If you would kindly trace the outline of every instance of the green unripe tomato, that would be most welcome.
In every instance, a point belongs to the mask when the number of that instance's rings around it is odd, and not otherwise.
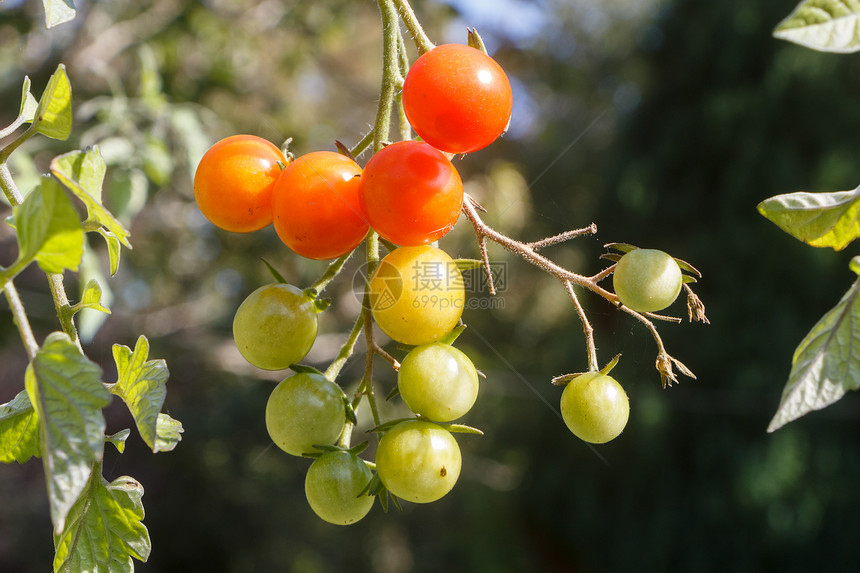
[[[562,417],[570,431],[579,438],[590,443],[605,443],[617,437],[626,426],[629,416],[629,400],[623,388],[613,377],[595,371],[578,376],[569,382],[562,393],[561,402]]]
[[[372,473],[366,462],[350,452],[342,451],[332,451],[325,453],[314,461],[307,472],[305,482],[305,493],[312,510],[323,520],[336,525],[347,525],[361,520],[370,510],[376,498],[362,493],[372,478]]]
[[[310,350],[317,334],[318,324],[317,309],[312,299],[294,285],[276,283],[263,286],[251,293],[239,306],[234,317],[233,326],[234,340],[240,352],[247,361],[258,368],[269,370],[282,370],[302,360]]]
[[[450,432],[438,425],[420,420],[411,420],[400,423],[383,435],[379,442],[376,455],[377,472],[381,481],[392,494],[405,500],[417,503],[427,503],[438,500],[450,491],[457,481],[461,467],[461,454],[458,444]]]
[[[630,309],[640,312],[655,312],[665,309],[676,300],[682,287],[682,274],[679,266],[675,260],[665,252],[653,249],[637,249],[624,254],[619,260],[613,273],[613,283],[615,291],[621,302]]]
[[[479,387],[477,371],[468,356],[458,349],[448,344],[440,343],[433,343],[413,348],[403,361],[398,372],[398,385],[401,396],[405,403],[413,412],[434,421],[447,422],[460,418],[470,410],[477,398]]]
[[[339,386],[320,374],[303,372],[294,375],[280,382],[270,395],[266,406],[265,417],[268,433],[275,444],[287,453],[297,456],[318,451],[313,445],[330,445],[338,439],[346,422],[345,403],[346,396]]]

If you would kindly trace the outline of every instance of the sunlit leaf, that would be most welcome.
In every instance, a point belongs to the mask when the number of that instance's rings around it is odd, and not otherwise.
[[[164,413],[159,413],[157,422],[156,437],[156,442],[154,452],[169,451],[173,450],[181,440],[181,435],[184,431],[182,424],[177,420]]]
[[[72,97],[71,86],[63,64],[60,64],[49,80],[48,84],[38,104],[33,122],[38,132],[53,139],[64,140],[68,138],[72,129]]]
[[[841,250],[860,235],[860,186],[856,190],[827,193],[798,192],[780,195],[767,199],[758,205],[759,212],[786,232],[804,242],[816,247],[830,247],[836,250]]]
[[[55,26],[69,21],[75,18],[76,12],[75,5],[73,0],[42,0],[45,12],[45,23],[47,28],[51,28]]]
[[[14,461],[22,464],[34,456],[40,456],[39,430],[38,418],[26,392],[22,390],[13,400],[0,406],[0,462],[7,463]]]
[[[83,253],[84,235],[78,215],[61,185],[51,177],[44,176],[41,185],[27,196],[23,204],[15,212],[15,222],[19,246],[19,258],[23,260],[37,260],[42,269],[50,273],[59,273],[66,269],[77,270]]]
[[[38,106],[38,102],[30,91],[31,82],[29,77],[25,77],[24,83],[22,89],[22,97],[19,116],[23,118],[25,122],[31,122],[35,116]]]
[[[125,446],[127,440],[130,435],[130,430],[126,428],[110,436],[106,436],[105,441],[114,445],[120,454],[124,452]]]
[[[102,204],[102,187],[106,170],[106,165],[97,146],[82,151],[75,151],[55,157],[51,163],[51,172],[79,198],[86,206],[88,213],[88,220],[94,221],[115,235],[127,248],[132,248],[127,239],[130,234],[123,226]]]
[[[125,402],[134,418],[139,432],[143,440],[153,451],[157,451],[157,440],[158,418],[166,396],[166,384],[169,374],[165,360],[148,360],[149,344],[145,336],[140,336],[133,351],[126,346],[120,345],[113,345],[113,354],[118,373],[118,381],[110,387],[110,391],[121,398]]]
[[[121,256],[121,249],[122,245],[118,237],[109,231],[102,227],[97,231],[105,240],[108,249],[110,270],[111,276],[114,276],[118,270]]]
[[[103,313],[110,314],[110,310],[102,305],[102,290],[97,280],[91,279],[86,283],[80,302],[76,304],[73,310],[77,312],[84,309],[92,309]]]
[[[39,420],[42,456],[50,502],[51,517],[56,532],[63,532],[68,513],[89,482],[92,466],[103,457],[105,421],[101,410],[111,402],[110,394],[100,381],[101,368],[81,354],[65,333],[56,332],[49,335],[28,367],[25,378],[27,394],[36,411]]]
[[[860,50],[860,3],[856,0],[803,0],[789,16],[779,23],[774,32],[774,37],[792,42],[815,50],[840,53],[848,53]]]
[[[78,311],[77,320],[79,336],[82,342],[86,344],[92,341],[95,335],[105,322],[109,313],[109,307],[113,300],[113,295],[108,282],[102,270],[100,257],[86,244],[78,276],[78,282],[80,286],[81,300],[76,306],[81,306],[73,310]],[[98,286],[98,292],[90,285],[93,283]]]
[[[823,316],[802,341],[795,352],[788,381],[784,389],[778,409],[768,428],[769,433],[786,424],[812,411],[823,408],[837,401],[849,390],[856,390],[860,385],[860,295],[860,279],[857,280],[836,306]]]
[[[63,533],[55,536],[54,572],[92,572],[131,573],[134,569],[132,558],[146,562],[151,550],[151,543],[147,529],[142,523],[145,511],[142,504],[143,486],[131,477],[123,476],[109,483],[95,470],[85,493],[69,514],[69,525]]]

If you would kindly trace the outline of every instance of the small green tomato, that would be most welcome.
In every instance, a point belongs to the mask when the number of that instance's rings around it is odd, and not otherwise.
[[[613,285],[616,293],[622,303],[630,309],[640,312],[655,312],[665,309],[676,300],[682,287],[682,275],[679,265],[671,256],[662,251],[651,249],[636,249],[625,254],[619,260],[613,273]]]
[[[579,376],[570,381],[563,391],[561,399],[561,411],[563,419],[572,433],[584,441],[592,443],[604,443],[610,441],[620,435],[627,423],[629,415],[629,400],[623,388],[613,377],[597,372],[590,372]]]

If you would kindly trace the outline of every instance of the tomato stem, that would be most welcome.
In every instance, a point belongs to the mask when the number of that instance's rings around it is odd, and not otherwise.
[[[423,29],[408,1],[409,0],[394,0],[397,10],[407,29],[410,33],[420,54],[422,54],[432,49],[434,45]]]
[[[6,298],[13,316],[13,320],[19,331],[20,336],[25,347],[30,361],[34,358],[38,350],[39,346],[35,338],[26,313],[24,306],[11,279],[2,286]]]

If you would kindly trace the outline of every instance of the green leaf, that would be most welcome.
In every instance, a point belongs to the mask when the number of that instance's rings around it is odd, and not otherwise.
[[[41,185],[29,194],[22,205],[15,212],[15,222],[18,232],[19,260],[37,260],[41,268],[47,273],[60,273],[66,269],[77,270],[83,253],[84,235],[78,215],[63,188],[52,177],[44,176]]]
[[[64,531],[67,515],[88,483],[93,465],[103,457],[105,421],[101,410],[111,402],[110,394],[100,380],[101,368],[81,354],[65,333],[56,332],[49,335],[26,370],[25,380],[26,390],[40,422],[40,436],[43,462],[49,497],[52,522],[57,533]]]
[[[50,138],[61,140],[67,139],[71,133],[72,125],[72,97],[71,86],[63,64],[60,64],[49,80],[48,84],[40,100],[34,116],[33,125],[38,132]]]
[[[324,376],[324,373],[314,367],[300,364],[294,364],[289,367],[296,373],[301,373],[316,374]]]
[[[770,433],[788,423],[812,411],[823,408],[837,401],[849,390],[856,390],[860,385],[860,295],[860,277],[838,304],[821,318],[796,349],[788,381],[784,389],[778,409],[768,427]]]
[[[120,454],[124,452],[125,444],[130,434],[130,430],[127,428],[110,436],[106,436],[105,441],[114,445]]]
[[[156,434],[156,445],[153,452],[168,451],[172,451],[181,440],[181,435],[184,430],[182,424],[168,415],[160,412],[158,416]]]
[[[77,278],[81,295],[81,300],[73,308],[77,314],[78,331],[80,339],[84,344],[90,343],[107,318],[110,313],[109,306],[113,301],[113,294],[103,272],[99,257],[86,243],[84,253]]]
[[[797,192],[775,196],[765,200],[757,206],[759,213],[789,234],[806,243],[816,247],[830,247],[836,250],[844,249],[848,244],[860,235],[860,187],[851,191],[824,193]]]
[[[839,53],[848,53],[860,50],[860,3],[856,0],[805,0],[799,3],[791,14],[778,24],[773,34],[776,38],[792,42],[815,50]]]
[[[38,108],[38,103],[30,91],[31,84],[31,80],[25,76],[24,83],[22,89],[22,98],[19,113],[19,117],[22,117],[25,122],[32,122],[36,115],[36,112]]]
[[[107,314],[111,314],[110,310],[101,304],[102,291],[98,281],[94,279],[90,279],[85,286],[81,301],[76,304],[72,307],[72,313],[75,314],[85,309],[92,309]]]
[[[55,157],[52,161],[50,167],[52,173],[78,197],[86,206],[88,213],[88,220],[93,221],[104,227],[118,238],[127,248],[132,248],[127,239],[130,234],[123,226],[102,204],[102,187],[106,171],[106,164],[99,151],[99,147],[95,146],[84,151],[74,151]]]
[[[102,227],[96,231],[105,239],[109,255],[110,273],[113,277],[118,270],[121,256],[121,243],[118,237],[109,231]]]
[[[84,496],[79,499],[69,515],[69,525],[63,533],[55,536],[54,572],[124,572],[131,573],[134,569],[132,558],[145,562],[150,555],[151,543],[147,529],[142,523],[144,510],[141,499],[144,492],[141,484],[132,478],[123,476],[109,484],[99,473],[94,471]]]
[[[133,351],[126,346],[115,344],[113,348],[113,356],[117,366],[118,381],[110,387],[110,391],[121,398],[126,404],[135,420],[139,432],[143,440],[154,452],[158,452],[157,435],[158,418],[166,396],[166,384],[169,374],[165,361],[161,359],[148,361],[149,343],[145,336],[140,335]]]
[[[69,21],[75,18],[76,12],[75,6],[73,0],[42,0],[45,11],[45,20],[46,28],[51,28],[55,26]]]
[[[24,463],[32,457],[40,457],[39,427],[38,418],[26,392],[22,390],[13,400],[0,406],[0,462],[7,463],[14,461]]]

